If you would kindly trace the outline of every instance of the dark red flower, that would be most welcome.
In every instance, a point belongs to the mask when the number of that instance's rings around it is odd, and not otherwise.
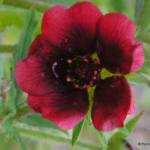
[[[117,127],[122,127],[127,114],[132,113],[134,104],[130,88],[124,74],[137,70],[142,65],[144,60],[142,44],[136,41],[134,36],[135,32],[134,24],[125,16],[121,14],[114,14],[102,15],[99,9],[93,4],[89,2],[81,2],[76,4],[69,8],[58,5],[47,10],[43,16],[42,29],[42,34],[38,36],[33,42],[30,48],[29,53],[26,59],[17,62],[15,72],[16,81],[21,88],[28,94],[28,104],[33,110],[42,114],[44,118],[51,120],[61,128],[66,129],[71,129],[81,121],[86,116],[89,106],[87,89],[91,86],[96,86],[92,112],[92,120],[95,127],[99,130],[111,130]],[[104,67],[114,74],[112,77],[101,79],[100,73]],[[98,53],[99,58],[94,59],[92,53]]]
[[[130,19],[129,21],[128,17],[122,14],[118,13],[111,13],[105,15],[100,18],[98,25],[98,38],[100,43],[99,52],[100,57],[102,65],[105,67],[110,71],[113,73],[118,73],[125,74],[138,70],[140,66],[141,67],[144,62],[144,58],[143,45],[135,40],[135,28],[134,24]]]

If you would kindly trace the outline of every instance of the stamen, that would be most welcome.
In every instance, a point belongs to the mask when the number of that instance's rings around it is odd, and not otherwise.
[[[92,79],[95,80],[98,78],[95,76],[93,76]]]
[[[66,38],[64,39],[64,43],[68,43],[69,40]]]
[[[73,85],[76,87],[74,88],[79,88],[79,85],[77,84]]]
[[[71,46],[70,48],[69,46],[68,51],[70,51],[71,53],[72,49]]]
[[[71,61],[73,60],[69,59],[66,61],[70,64],[73,62]]]
[[[56,70],[56,66],[59,64],[56,62],[54,62],[52,66],[52,70],[56,78],[60,77],[59,76],[56,71],[55,68]]]
[[[89,85],[93,85],[94,83],[94,81],[90,81],[89,84]]]
[[[71,82],[72,81],[70,77],[68,75],[66,79],[67,82]]]
[[[100,64],[100,60],[98,59],[96,59],[92,60],[96,63],[94,64]]]
[[[90,61],[86,58],[83,58],[84,63],[85,62],[86,62]]]
[[[95,70],[94,73],[94,75],[97,75],[98,73],[99,72]]]
[[[61,57],[60,60],[63,61],[65,59]]]
[[[41,77],[45,78],[43,77],[45,77],[45,73],[43,71],[41,74]]]
[[[87,84],[86,84],[81,88],[86,89],[90,86]]]
[[[95,60],[94,60],[88,55],[84,56],[77,56],[73,58],[71,57],[66,59],[66,57],[60,57],[53,63],[52,68],[53,73],[58,80],[64,84],[66,84],[71,87],[79,89],[86,89],[91,86],[94,86],[96,82],[98,79],[99,69],[99,65],[100,65],[99,61]]]

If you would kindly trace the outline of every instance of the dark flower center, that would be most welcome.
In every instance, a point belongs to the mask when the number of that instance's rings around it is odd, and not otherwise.
[[[99,60],[95,59],[94,60],[89,56],[79,56],[70,58],[60,57],[53,63],[52,68],[53,73],[56,79],[62,84],[66,86],[73,87],[73,88],[86,89],[91,86],[95,85],[96,82],[99,78],[99,68],[100,64]]]

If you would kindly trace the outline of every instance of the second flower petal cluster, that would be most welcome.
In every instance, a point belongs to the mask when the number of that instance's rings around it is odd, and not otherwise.
[[[92,122],[96,129],[106,131],[114,129],[114,128],[123,127],[123,123],[127,115],[134,111],[134,103],[130,87],[124,75],[137,70],[141,67],[144,61],[143,45],[135,39],[135,27],[133,22],[126,16],[120,13],[111,13],[104,15],[101,12],[93,3],[87,2],[79,2],[69,8],[59,5],[57,5],[47,10],[44,14],[42,24],[42,34],[37,36],[33,42],[29,50],[28,57],[16,63],[15,76],[17,84],[28,94],[28,105],[35,111],[42,114],[43,117],[49,119],[61,128],[66,130],[71,129],[79,123],[86,116],[89,107],[88,94],[87,89],[92,86],[96,86],[94,94],[92,110]],[[112,76],[102,79],[100,75],[104,68],[111,72]],[[99,57],[92,57],[95,53]]]

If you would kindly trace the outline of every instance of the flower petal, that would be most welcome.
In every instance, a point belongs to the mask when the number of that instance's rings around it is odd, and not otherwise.
[[[74,29],[73,28],[74,32],[73,34],[74,36],[75,45],[79,45],[81,47],[77,47],[83,49],[85,48],[91,50],[94,43],[96,38],[97,23],[99,19],[102,15],[102,14],[99,9],[96,5],[90,2],[78,2],[69,9],[70,17],[72,18]]]
[[[132,21],[128,19],[128,17],[122,14],[118,13],[111,13],[104,16],[102,16],[99,22],[98,27],[99,44],[100,46],[99,50],[101,61],[105,67],[114,73],[121,73],[126,74],[130,72],[138,70],[143,64],[144,62],[144,56],[143,45],[135,40],[135,27]]]
[[[123,127],[123,123],[128,113],[131,101],[131,93],[130,88],[125,78],[123,77],[109,77],[111,78],[107,78],[104,80],[100,80],[96,88],[94,96],[94,102],[92,112],[92,117],[93,123],[96,129],[106,131],[111,130],[118,127]]]
[[[37,38],[36,36],[32,43],[29,49],[29,55],[32,55],[36,53],[39,53],[39,50],[41,53],[41,50],[44,51],[45,51],[45,47],[43,46],[45,46],[43,42],[45,41],[43,36],[42,35],[38,35]],[[41,48],[41,47],[42,47],[43,48]]]
[[[61,52],[60,48],[59,50],[52,46],[49,42],[46,37],[42,35],[38,35],[34,40],[31,45],[29,49],[29,56],[33,55],[38,57],[39,56],[44,58],[42,59],[49,59],[47,60],[52,61],[56,58],[54,57],[57,56],[57,54]]]
[[[67,8],[61,5],[57,5],[53,7],[48,9],[45,13],[43,17],[42,26],[42,32],[49,40],[53,45],[60,47],[64,46],[63,45],[62,41],[66,42],[67,35],[69,31],[71,26],[71,22],[67,12]]]
[[[72,128],[80,122],[85,116],[88,110],[88,101],[87,92],[85,91],[70,91],[66,92],[62,91],[54,91],[48,95],[44,96],[32,96],[30,95],[28,99],[28,103],[34,110],[42,113],[43,117],[53,122],[58,126],[63,129],[67,130]]]
[[[135,101],[133,96],[132,96],[130,104],[130,109],[129,107],[128,114],[130,115],[134,113],[135,111]]]
[[[43,17],[42,28],[42,32],[49,40],[54,46],[65,49],[69,51],[79,51],[77,50],[83,51],[87,49],[90,50],[91,46],[95,40],[96,36],[96,25],[98,20],[101,15],[101,14],[98,8],[93,4],[89,2],[82,2],[74,5],[69,9],[68,9],[63,6],[58,5],[47,10],[45,13]],[[90,21],[89,19],[90,16]]]
[[[135,45],[133,54],[132,63],[130,70],[130,71],[134,72],[138,70],[144,63],[144,49],[143,44],[137,42]]]
[[[55,80],[53,80],[52,74],[50,70],[51,70],[51,65],[40,56],[31,56],[26,59],[22,60],[18,62],[17,63],[15,69],[15,76],[17,84],[26,92],[29,94],[34,95],[42,95],[50,93],[52,88],[54,88],[53,85]],[[48,67],[49,69],[49,70],[47,69]]]

